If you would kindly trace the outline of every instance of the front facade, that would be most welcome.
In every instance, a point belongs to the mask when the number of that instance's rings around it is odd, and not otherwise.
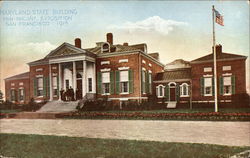
[[[177,105],[195,103],[214,103],[213,62],[213,54],[208,55],[194,60],[190,62],[179,59],[164,66],[159,61],[159,53],[148,53],[146,44],[129,45],[128,43],[120,44],[113,44],[113,34],[108,32],[106,42],[97,42],[95,48],[82,48],[82,44],[79,38],[75,39],[75,46],[65,42],[42,59],[29,63],[30,71],[26,73],[18,75],[5,79],[6,95],[6,100],[19,104],[28,103],[31,98],[38,102],[58,100],[62,99],[62,91],[66,91],[73,88],[74,94],[74,99],[78,100],[83,99],[106,99],[118,104],[128,101],[141,101],[146,100],[150,97],[156,97],[158,102],[176,102]],[[220,102],[231,102],[234,94],[246,93],[246,85],[245,62],[247,57],[228,53],[222,53],[222,45],[216,46],[217,52],[218,93]]]

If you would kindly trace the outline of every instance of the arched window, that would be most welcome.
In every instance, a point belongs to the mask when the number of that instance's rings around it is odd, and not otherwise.
[[[108,43],[104,43],[102,46],[102,52],[110,52],[110,45]]]
[[[158,85],[156,88],[157,97],[160,98],[164,97],[165,93],[164,94],[165,90],[165,86],[162,85]]]
[[[180,86],[180,91],[181,97],[185,97],[189,96],[189,85],[186,83],[182,83]]]

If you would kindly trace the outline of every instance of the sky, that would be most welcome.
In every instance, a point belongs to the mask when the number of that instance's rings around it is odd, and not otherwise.
[[[215,25],[216,43],[222,45],[223,52],[232,53],[249,56],[249,3],[247,0],[241,1],[226,1],[222,0],[214,1],[173,1],[167,1],[43,1],[22,1],[18,2],[8,1],[0,1],[0,88],[4,93],[4,78],[29,71],[27,63],[45,57],[49,52],[65,42],[73,44],[75,38],[81,38],[83,48],[95,47],[96,42],[106,41],[106,33],[113,32],[114,44],[121,44],[125,42],[131,44],[146,43],[148,47],[148,52],[159,52],[161,63],[166,64],[176,59],[183,59],[189,61],[202,56],[206,55],[211,52],[212,46],[212,4],[224,17],[224,26]],[[247,81],[249,81],[249,59],[247,59]],[[247,89],[249,90],[249,82],[247,82]]]

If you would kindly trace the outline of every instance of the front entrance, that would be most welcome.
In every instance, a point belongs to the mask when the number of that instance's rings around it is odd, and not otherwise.
[[[170,88],[170,101],[176,101],[175,88]]]
[[[82,79],[77,79],[77,83],[76,96],[76,100],[78,100],[82,99]]]
[[[170,92],[170,101],[176,101],[176,84],[175,83],[171,83],[169,84]]]

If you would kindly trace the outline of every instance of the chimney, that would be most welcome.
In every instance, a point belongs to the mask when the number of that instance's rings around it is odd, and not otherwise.
[[[221,54],[222,52],[222,45],[220,44],[218,45],[216,45],[216,52],[217,56]],[[213,46],[212,48],[213,49],[212,52],[214,52]]]
[[[128,46],[128,43],[126,42],[122,44],[124,45],[122,46]]]
[[[113,34],[111,33],[107,33],[106,35],[107,39],[107,42],[111,45],[113,45]]]
[[[76,38],[75,41],[75,47],[81,48],[81,39],[80,38]]]

